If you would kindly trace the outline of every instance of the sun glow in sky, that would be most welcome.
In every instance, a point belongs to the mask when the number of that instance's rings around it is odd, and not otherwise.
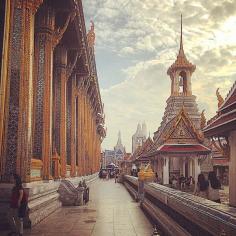
[[[220,87],[220,92],[224,98],[236,78],[236,0],[200,0],[194,1],[182,0],[83,0],[87,29],[91,18],[95,22],[96,44],[95,48],[97,68],[102,98],[105,105],[107,136],[103,143],[103,149],[112,149],[116,144],[119,130],[121,131],[122,141],[128,151],[131,151],[131,138],[136,129],[138,122],[146,121],[148,131],[153,134],[159,126],[166,106],[166,101],[170,94],[170,79],[166,73],[168,68],[175,60],[179,48],[180,26],[180,14],[183,13],[183,39],[185,53],[189,61],[195,64],[197,68],[192,77],[192,84],[193,94],[197,96],[197,102],[200,111],[205,109],[207,118],[213,117],[217,108],[217,100],[215,94],[216,89]]]

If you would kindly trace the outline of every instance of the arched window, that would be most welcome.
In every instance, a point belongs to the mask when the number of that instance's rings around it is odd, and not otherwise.
[[[187,80],[186,73],[185,71],[181,71],[179,75],[178,81],[179,83],[178,82],[179,86],[179,95],[186,95],[187,91]]]

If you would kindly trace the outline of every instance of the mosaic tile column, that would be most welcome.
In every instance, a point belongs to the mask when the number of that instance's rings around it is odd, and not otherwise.
[[[66,90],[67,77],[66,73],[67,63],[67,52],[66,48],[62,46],[58,46],[55,50],[54,77],[54,82],[55,80],[54,87],[55,91],[54,96],[54,106],[55,110],[54,119],[54,136],[55,146],[58,153],[60,157],[61,171],[61,177],[65,177],[66,175],[66,103],[67,103],[66,99],[67,95]]]
[[[16,0],[12,6],[12,23],[10,35],[9,53],[8,90],[8,107],[5,118],[7,122],[4,139],[6,139],[4,155],[4,167],[3,172],[5,180],[9,180],[11,172],[20,174],[24,182],[30,182],[30,168],[32,152],[32,104],[33,96],[32,92],[33,88],[32,74],[33,68],[33,59],[32,57],[33,53],[34,31],[34,16],[37,9],[42,2],[43,1],[21,0]]]
[[[4,6],[1,13],[2,27],[0,27],[2,32],[0,33],[2,42],[0,43],[2,47],[2,50],[0,49],[2,57],[1,61],[0,70],[1,74],[0,77],[0,157],[4,157],[3,156],[3,145],[4,139],[3,139],[5,123],[4,116],[5,112],[5,102],[7,91],[7,73],[8,69],[9,41],[10,24],[11,10],[11,3],[9,2],[4,1],[0,4],[4,4],[1,6]],[[2,175],[3,171],[3,162],[2,158],[0,158],[0,172]]]
[[[38,13],[36,20],[35,48],[35,105],[34,136],[34,140],[33,157],[39,159],[43,160],[43,171],[42,175],[43,179],[51,179],[52,161],[52,88],[53,48],[54,46],[53,41],[55,21],[55,13],[53,9],[49,6],[45,4],[41,8]]]
[[[85,126],[86,128],[85,123],[85,114],[86,116],[85,109],[85,95],[83,90],[82,93],[82,131],[81,129],[82,133],[82,153],[81,151],[82,159],[82,164],[83,168],[82,171],[82,175],[85,175],[86,173],[86,157],[85,142],[86,144],[85,137],[85,131],[86,133]]]
[[[82,174],[82,163],[81,148],[82,144],[81,139],[82,141],[81,136],[81,126],[82,128],[81,121],[81,97],[80,88],[79,90],[77,86],[78,92],[78,101],[77,106],[78,114],[77,118],[78,126],[77,136],[77,140],[78,154],[77,152],[78,158],[77,156],[78,160],[78,175],[81,176]],[[78,78],[77,79],[78,81]]]

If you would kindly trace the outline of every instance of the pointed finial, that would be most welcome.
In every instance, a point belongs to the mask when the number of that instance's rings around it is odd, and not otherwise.
[[[182,34],[183,36],[182,22],[182,13],[181,16],[181,29],[180,42],[179,54],[184,54],[183,45],[183,38]]]
[[[206,118],[204,113],[205,111],[204,109],[201,114],[201,121],[200,126],[202,130],[205,126],[206,124]]]
[[[88,45],[91,47],[93,47],[95,43],[95,37],[94,26],[94,22],[91,20],[90,22],[91,24],[89,32],[88,31],[87,37]]]
[[[220,106],[224,103],[224,99],[223,98],[220,94],[219,92],[219,88],[217,88],[216,93],[216,94],[218,101],[218,108],[220,108]]]

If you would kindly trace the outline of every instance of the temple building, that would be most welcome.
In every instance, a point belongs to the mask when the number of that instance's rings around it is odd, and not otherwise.
[[[2,218],[7,210],[7,203],[12,185],[9,185],[12,173],[20,174],[24,184],[29,191],[30,223],[35,224],[60,206],[59,197],[57,191],[60,181],[53,181],[68,178],[76,180],[81,176],[87,176],[97,172],[100,167],[101,143],[106,135],[106,131],[104,127],[104,112],[100,94],[96,68],[94,47],[95,39],[94,25],[91,21],[91,28],[87,34],[81,0],[17,0],[11,1],[1,0],[0,5],[0,48],[1,52],[0,63],[1,76],[0,81],[0,169],[1,173],[0,198],[0,224],[6,223]]]
[[[162,180],[162,184],[169,184],[169,179],[172,175],[178,178],[181,174],[186,177],[192,176],[196,180],[199,173],[203,172],[207,173],[208,171],[212,170],[212,166],[210,158],[211,149],[209,147],[209,142],[205,139],[201,129],[204,125],[205,120],[204,113],[200,114],[197,107],[196,98],[192,93],[191,77],[196,68],[196,66],[189,62],[186,57],[184,52],[182,36],[182,15],[181,18],[181,29],[180,46],[176,61],[170,66],[167,72],[171,80],[171,94],[167,101],[167,105],[159,128],[154,134],[153,140],[154,144],[153,147],[146,155],[153,163],[154,170]]]
[[[137,129],[135,133],[132,137],[132,152],[133,154],[138,146],[142,146],[142,144],[146,141],[147,137],[147,127],[145,122],[143,122],[142,127],[140,123],[137,125]]]
[[[132,155],[132,159],[136,166],[140,167],[142,164],[145,165],[149,163],[151,159],[147,158],[146,153],[147,153],[152,150],[154,144],[153,141],[150,136],[149,136],[145,142],[144,142],[142,146],[138,146],[138,147]]]
[[[225,100],[221,97],[218,91],[217,95],[218,99],[218,110],[216,116],[215,116],[207,122],[207,126],[203,129],[205,136],[210,138],[215,145],[218,150],[222,150],[221,154],[224,158],[228,160],[229,164],[229,205],[236,207],[236,188],[235,184],[236,166],[236,81],[232,87],[225,99]],[[215,140],[217,140],[218,144],[215,143]]]

